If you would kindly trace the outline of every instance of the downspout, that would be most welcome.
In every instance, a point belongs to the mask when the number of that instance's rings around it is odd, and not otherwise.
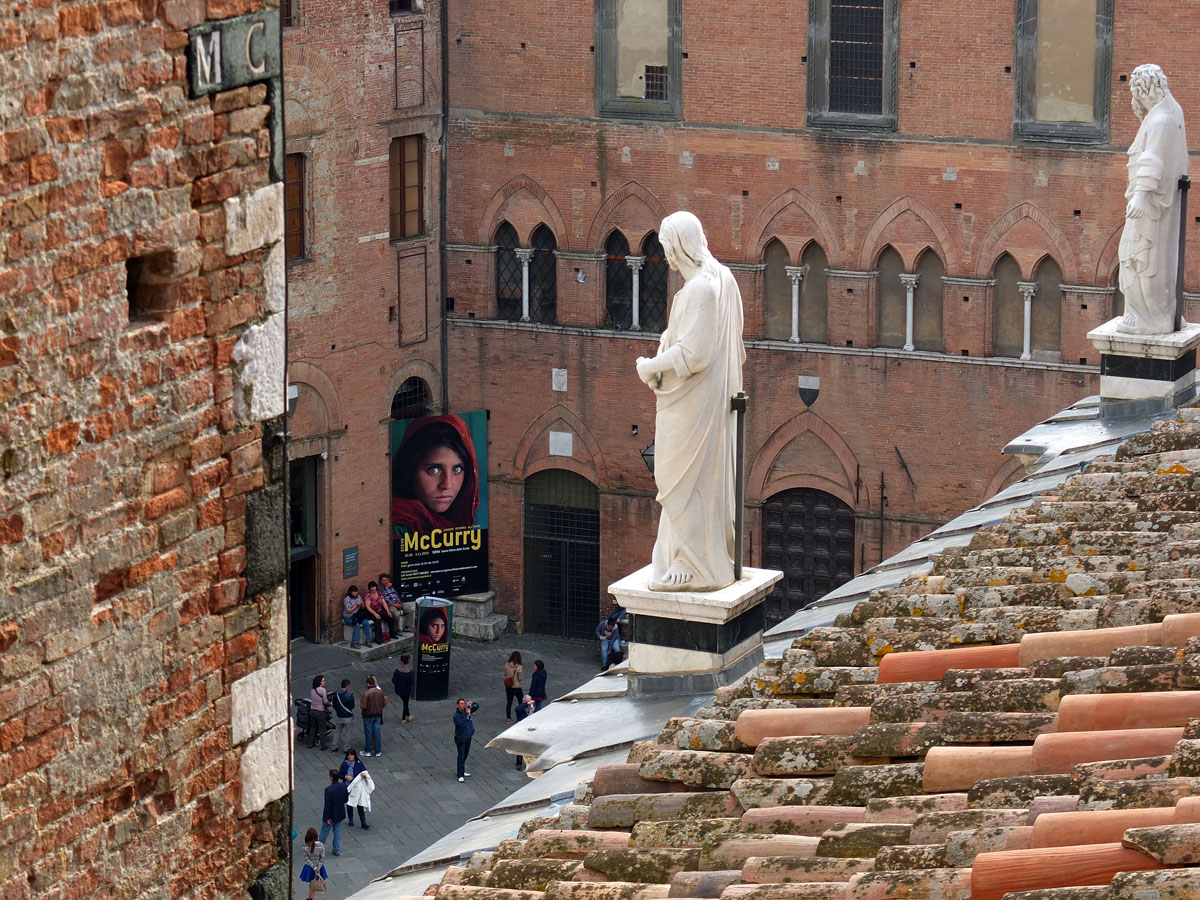
[[[448,413],[450,408],[448,366],[447,260],[446,250],[447,234],[447,175],[449,102],[448,21],[449,0],[443,0],[441,11],[441,150],[439,170],[439,258],[440,354],[442,413]]]

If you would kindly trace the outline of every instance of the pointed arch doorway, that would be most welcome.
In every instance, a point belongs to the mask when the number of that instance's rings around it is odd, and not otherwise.
[[[832,495],[810,487],[781,491],[764,502],[762,518],[763,567],[783,571],[785,577],[763,603],[767,626],[774,625],[854,577],[854,514],[851,508]]]
[[[593,637],[600,607],[599,560],[599,505],[597,487],[583,477],[566,469],[549,469],[531,475],[525,482],[524,511],[524,590],[526,630],[559,637],[588,639]]]

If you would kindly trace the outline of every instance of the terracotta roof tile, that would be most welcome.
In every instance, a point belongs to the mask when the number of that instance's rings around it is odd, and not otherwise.
[[[848,885],[828,881],[827,883],[746,885],[732,885],[721,894],[722,900],[777,900],[844,900]]]
[[[1200,895],[1200,869],[1188,869],[1145,872],[1131,872],[1118,874],[1110,882],[1109,897],[1113,900],[1144,900],[1149,897],[1159,900],[1193,900]]]
[[[789,778],[747,777],[734,782],[730,789],[736,799],[745,810],[794,804],[811,804],[822,803],[832,781],[831,777],[805,778]]]
[[[701,849],[700,864],[701,869],[721,869],[744,865],[749,858],[757,856],[789,856],[802,857],[815,855],[820,838],[796,835],[737,834],[713,836],[705,841]]]
[[[632,847],[625,849],[599,850],[588,854],[583,861],[585,865],[615,881],[669,884],[674,874],[681,871],[690,871],[700,868],[700,848],[660,848]]]
[[[942,868],[860,873],[852,877],[847,887],[846,900],[894,900],[898,898],[936,897],[940,900],[970,900],[972,893],[971,869]]]
[[[976,857],[971,868],[972,900],[1001,900],[1005,893],[1036,888],[1108,884],[1117,873],[1162,868],[1161,864],[1146,854],[1123,846],[1119,843],[1058,847],[983,853]]]
[[[841,823],[831,826],[820,838],[815,855],[823,857],[844,858],[873,858],[879,849],[886,846],[908,843],[912,826],[900,823],[889,824],[865,823]]]
[[[1101,460],[1003,523],[977,531],[968,547],[946,550],[929,571],[875,593],[829,627],[815,628],[738,684],[723,688],[693,717],[671,719],[655,740],[634,744],[624,765],[603,767],[555,821],[542,816],[512,840],[449,871],[438,895],[454,900],[542,900],[597,900],[649,900],[660,897],[744,900],[999,900],[1006,891],[1027,890],[1009,900],[1122,900],[1198,900],[1200,891],[1200,690],[1200,650],[1200,476],[1176,467],[1200,469],[1200,410],[1125,444],[1115,460]]]
[[[706,819],[670,820],[638,823],[634,826],[631,845],[635,847],[699,848],[706,838],[715,835],[725,835],[741,833],[742,827],[742,820],[736,816]]]
[[[672,879],[668,897],[709,898],[719,898],[726,887],[742,882],[742,869],[729,869],[703,872],[686,871],[677,873]]]
[[[830,827],[839,823],[853,823],[866,821],[867,807],[804,805],[800,806],[784,806],[750,809],[742,815],[739,825],[742,830],[751,833],[795,834],[819,837]]]
[[[968,795],[964,793],[948,793],[933,795],[920,794],[868,799],[866,803],[866,821],[874,823],[903,823],[912,824],[921,816],[930,812],[962,810],[968,808]]]
[[[1032,844],[1032,826],[999,826],[951,832],[947,837],[945,844],[947,865],[961,867],[970,866],[979,854],[989,852],[1002,852],[1029,849]]]
[[[881,847],[875,857],[874,871],[883,871],[904,870],[947,867],[945,843],[924,845],[917,844],[909,845],[897,845]]]
[[[556,881],[548,884],[544,900],[664,900],[669,894],[669,885],[652,883],[635,883],[614,881],[608,882],[574,882]],[[462,898],[462,900],[491,900],[491,898]],[[510,900],[510,898],[497,898],[497,900]],[[539,900],[536,896],[530,900]]]

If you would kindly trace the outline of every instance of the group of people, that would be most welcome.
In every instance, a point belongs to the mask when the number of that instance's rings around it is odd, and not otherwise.
[[[327,749],[325,737],[332,732],[334,752],[345,753],[339,769],[329,769],[329,784],[324,790],[324,803],[320,830],[308,828],[304,843],[304,865],[300,877],[309,887],[308,898],[325,889],[326,870],[324,865],[325,841],[333,833],[332,855],[340,856],[342,824],[348,821],[353,828],[356,809],[362,829],[370,830],[365,813],[371,810],[370,796],[376,786],[362,758],[382,757],[381,727],[383,711],[389,700],[373,675],[367,677],[361,698],[355,698],[349,679],[342,679],[340,689],[330,695],[325,688],[326,677],[318,674],[313,680],[310,696],[310,720],[307,735],[309,748]],[[403,704],[401,722],[412,723],[415,719],[408,708],[414,685],[410,654],[403,654],[392,675],[393,688]],[[360,707],[365,746],[361,753],[354,748],[350,730],[356,705]]]
[[[310,693],[310,716],[307,734],[308,748],[328,749],[327,738],[332,733],[334,752],[351,752],[353,741],[350,735],[356,701],[349,679],[342,679],[340,689],[330,695],[325,686],[325,675],[315,675]],[[366,677],[366,688],[359,701],[364,737],[363,757],[382,756],[381,728],[383,711],[389,701],[374,676]],[[392,676],[393,687],[403,704],[401,722],[415,721],[409,710],[414,683],[410,654],[403,654]]]
[[[370,830],[365,814],[371,810],[370,797],[376,786],[362,758],[382,757],[381,721],[388,699],[374,676],[368,676],[362,697],[356,699],[349,679],[342,679],[340,689],[330,694],[325,688],[326,676],[316,675],[310,693],[311,715],[307,736],[309,748],[327,749],[325,738],[332,732],[334,752],[345,753],[340,768],[328,770],[329,784],[325,787],[321,827],[307,829],[303,846],[304,865],[299,878],[309,886],[308,898],[325,889],[325,841],[332,835],[332,856],[340,856],[343,822],[353,827],[356,809],[360,827]],[[513,650],[503,667],[507,722],[520,721],[539,710],[546,701],[548,674],[543,660],[535,660],[527,694],[523,687],[524,671],[521,653]],[[461,783],[472,775],[465,768],[475,730],[473,715],[480,707],[476,701],[458,698],[453,715],[457,781]],[[414,680],[410,654],[403,654],[392,675],[393,688],[403,704],[401,722],[414,722],[408,706],[413,694]],[[365,748],[360,752],[353,747],[350,730],[356,706],[361,709]],[[515,768],[523,769],[523,759],[518,755]]]
[[[365,644],[370,647],[377,643],[386,643],[403,632],[411,630],[416,607],[415,601],[402,603],[388,573],[381,573],[378,581],[369,581],[366,595],[360,595],[358,586],[351,584],[343,600],[343,623],[352,626],[351,647],[358,650],[364,642],[359,639],[365,637]]]
[[[361,828],[368,831],[371,827],[366,820],[366,812],[371,810],[370,797],[375,788],[373,779],[355,749],[346,750],[344,759],[339,768],[328,770],[329,783],[324,790],[321,830],[311,827],[306,832],[303,850],[304,862],[299,878],[309,886],[308,898],[312,898],[315,892],[324,891],[327,871],[324,865],[325,842],[332,832],[332,856],[340,856],[343,821],[353,827],[356,810]]]

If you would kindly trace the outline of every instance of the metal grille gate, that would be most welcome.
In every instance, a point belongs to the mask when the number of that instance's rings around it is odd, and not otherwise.
[[[597,488],[583,477],[569,471],[555,469],[536,473],[525,481],[524,541],[525,551],[525,620],[527,630],[559,637],[592,639],[599,612],[599,517]]]
[[[765,568],[784,571],[784,579],[763,603],[767,624],[775,624],[853,578],[854,548],[854,511],[831,495],[814,489],[797,489],[781,492],[767,500],[763,509],[763,556]]]

